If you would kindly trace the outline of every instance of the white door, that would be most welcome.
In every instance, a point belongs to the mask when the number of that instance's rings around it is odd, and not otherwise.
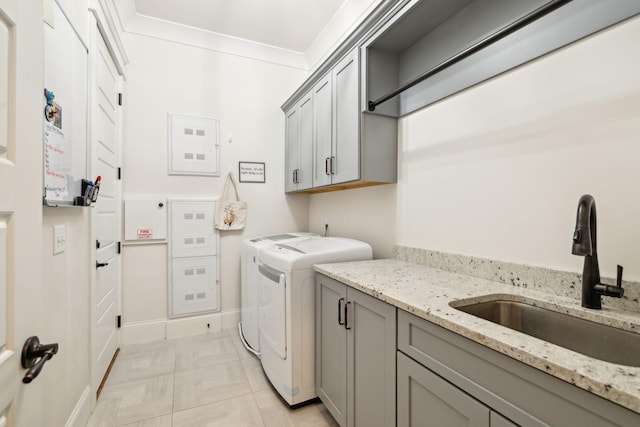
[[[92,389],[98,394],[108,368],[118,348],[119,340],[117,325],[117,317],[120,313],[119,280],[120,276],[119,257],[119,237],[121,214],[120,182],[118,176],[120,141],[120,115],[118,96],[121,80],[105,42],[96,27],[93,32],[91,61],[93,86],[91,104],[92,120],[91,176],[94,181],[98,175],[102,178],[97,200],[92,209],[92,227],[96,252],[96,270],[92,287]]]
[[[42,2],[18,0],[0,0],[0,426],[38,426],[47,424],[42,422],[43,382],[36,379],[32,384],[25,384],[21,381],[25,373],[20,364],[20,355],[23,343],[31,335],[42,334],[48,326],[41,296],[43,288],[41,261],[40,231],[42,224],[42,211],[41,200],[42,182],[37,179],[42,176],[42,119],[41,98],[34,88],[42,86],[43,59],[39,53],[42,45]]]

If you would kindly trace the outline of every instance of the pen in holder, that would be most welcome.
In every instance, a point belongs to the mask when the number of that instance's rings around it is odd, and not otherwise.
[[[92,202],[96,202],[97,200],[98,195],[100,187],[101,180],[101,176],[98,176],[93,184],[89,190],[88,193],[89,200]]]

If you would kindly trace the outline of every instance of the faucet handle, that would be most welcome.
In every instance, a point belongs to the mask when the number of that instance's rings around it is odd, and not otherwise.
[[[617,287],[621,288],[622,282],[622,280],[623,266],[619,265],[617,265],[617,269],[616,284]]]

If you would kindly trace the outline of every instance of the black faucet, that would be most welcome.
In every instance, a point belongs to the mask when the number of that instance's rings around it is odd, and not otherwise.
[[[597,229],[596,214],[596,208],[594,198],[590,195],[583,195],[579,201],[577,212],[576,227],[573,236],[572,254],[585,257],[584,262],[582,285],[582,306],[586,308],[597,309],[601,309],[601,295],[620,298],[624,295],[624,290],[621,286],[623,266],[617,265],[617,271],[616,286],[607,285],[600,283],[600,276],[597,255],[597,250],[596,233]]]

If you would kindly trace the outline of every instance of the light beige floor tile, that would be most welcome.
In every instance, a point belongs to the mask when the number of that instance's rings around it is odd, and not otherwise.
[[[175,375],[174,410],[176,411],[216,402],[252,392],[240,361],[231,362],[223,363],[200,369],[177,373]]]
[[[338,425],[333,419],[324,406],[320,403],[314,403],[292,410],[270,389],[254,393],[255,398],[266,426],[269,427],[338,427]]]
[[[208,367],[216,364],[239,360],[232,338],[228,336],[220,336],[216,338],[203,338],[198,341],[182,342],[176,345],[176,372],[181,372]]]
[[[253,392],[269,389],[271,386],[263,370],[259,359],[252,357],[253,358],[241,359],[241,363],[250,385]]]
[[[154,377],[162,375],[173,374],[175,369],[175,347],[171,346],[143,352],[137,352],[123,355],[118,357],[108,377],[106,384],[108,386],[140,379]]]
[[[114,385],[105,387],[102,391],[94,412],[91,417],[88,426],[95,427],[124,425],[172,413],[173,405],[173,375],[166,375],[157,377]]]
[[[172,427],[172,414],[168,414],[163,416],[150,419],[130,424],[125,424],[127,425],[122,427]]]
[[[211,404],[173,413],[173,427],[194,427],[198,426],[217,427],[260,427],[264,426],[259,410],[252,395],[248,394]]]
[[[111,372],[116,381],[108,381],[89,422],[88,427],[118,426],[137,427],[202,426],[225,426],[322,427],[338,427],[322,403],[308,405],[293,411],[279,399],[262,370],[259,360],[245,349],[237,335],[237,328],[209,334],[125,347]],[[136,376],[149,375],[167,370],[172,374],[175,364],[186,371],[175,374],[175,388],[173,374],[132,381]]]

